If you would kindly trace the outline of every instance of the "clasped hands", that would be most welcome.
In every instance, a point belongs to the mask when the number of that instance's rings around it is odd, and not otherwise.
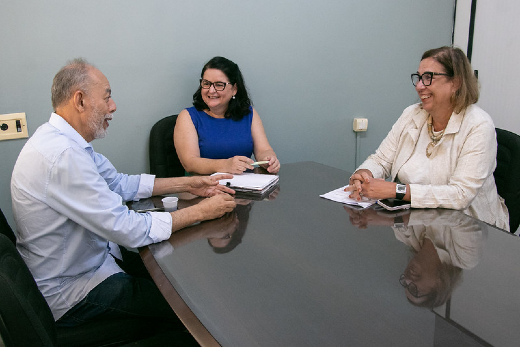
[[[364,197],[370,199],[376,200],[380,199],[393,198],[395,197],[395,188],[396,184],[393,182],[389,182],[383,179],[375,178],[369,170],[363,169],[359,169],[349,178],[349,185],[343,190],[351,193],[348,197],[359,201]]]

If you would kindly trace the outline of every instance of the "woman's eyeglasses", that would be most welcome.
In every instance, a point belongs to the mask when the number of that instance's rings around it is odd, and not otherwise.
[[[233,83],[225,82],[211,82],[207,80],[203,79],[200,80],[200,85],[202,89],[210,89],[212,85],[213,85],[216,91],[223,91],[226,87],[228,84],[232,84]]]
[[[405,275],[403,274],[402,274],[399,279],[399,283],[405,288],[409,291],[410,294],[416,298],[420,298],[425,296],[429,294],[427,294],[419,295],[419,292],[417,286],[414,282],[411,282],[408,284],[405,279]]]
[[[430,86],[432,82],[433,76],[439,75],[442,76],[450,76],[449,74],[443,73],[429,72],[425,72],[421,75],[417,73],[411,74],[411,79],[414,86],[417,86],[418,82],[422,80],[423,85],[426,86]]]

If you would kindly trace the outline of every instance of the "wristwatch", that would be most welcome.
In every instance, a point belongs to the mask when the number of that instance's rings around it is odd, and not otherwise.
[[[404,197],[406,193],[406,185],[400,184],[396,184],[396,198],[402,200]]]

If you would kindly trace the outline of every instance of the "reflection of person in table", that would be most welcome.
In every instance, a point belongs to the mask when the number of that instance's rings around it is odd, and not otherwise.
[[[176,124],[174,134],[174,143],[180,160],[186,171],[195,174],[212,174],[216,172],[223,172],[237,174],[253,169],[251,156],[254,154],[256,161],[266,161],[262,165],[270,173],[277,173],[280,168],[280,163],[268,141],[261,119],[257,112],[252,106],[241,72],[237,64],[223,57],[214,57],[203,67],[199,87],[193,96],[193,106],[180,112]]]
[[[350,208],[345,208],[349,213],[354,225],[364,229],[369,225],[385,225],[392,226],[397,239],[410,247],[413,255],[399,281],[404,288],[407,299],[414,305],[432,308],[443,304],[450,298],[453,291],[460,282],[463,269],[470,269],[477,265],[481,257],[483,242],[487,235],[487,226],[457,211],[444,209],[412,210],[393,214],[372,209],[354,211]]]
[[[236,208],[231,212],[218,219],[205,222],[186,228],[172,235],[169,241],[175,250],[176,249],[186,244],[202,239],[206,239],[214,251],[219,254],[228,253],[241,243],[247,227],[249,217],[249,213],[253,204],[252,200],[236,199]],[[188,206],[199,199],[192,200],[180,200],[179,203],[180,208]]]
[[[410,75],[421,102],[405,109],[377,150],[362,163],[351,177],[346,191],[352,191],[351,197],[358,199],[362,196],[372,199],[397,198],[411,202],[411,208],[446,208],[460,210],[485,222],[509,231],[509,219],[504,200],[498,195],[493,174],[496,164],[497,143],[493,119],[475,104],[479,97],[478,83],[468,59],[459,48],[441,47],[426,51],[422,56],[417,72]]]
[[[247,227],[249,218],[249,214],[253,204],[251,200],[236,199],[237,206],[234,211],[238,222],[236,226],[232,232],[222,236],[220,235],[217,237],[208,238],[208,242],[211,246],[214,252],[220,254],[228,253],[235,248],[241,243]]]

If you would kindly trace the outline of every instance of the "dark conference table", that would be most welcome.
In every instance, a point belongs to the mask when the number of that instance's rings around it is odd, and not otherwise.
[[[279,189],[263,200],[241,202],[235,212],[220,219],[201,223],[174,233],[170,239],[141,249],[140,253],[154,280],[174,310],[202,346],[508,346],[520,345],[520,238],[471,218],[458,211],[440,209],[407,211],[398,213],[374,209],[356,210],[318,196],[347,184],[348,172],[313,162],[302,162],[281,166]]]

